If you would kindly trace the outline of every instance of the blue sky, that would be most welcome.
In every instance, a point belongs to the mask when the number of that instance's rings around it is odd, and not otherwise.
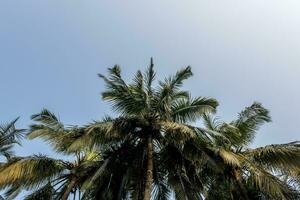
[[[4,122],[20,116],[19,127],[26,128],[30,123],[30,116],[45,107],[58,114],[61,120],[67,124],[84,124],[94,119],[98,119],[109,112],[109,105],[100,99],[100,93],[103,89],[103,82],[97,78],[96,73],[105,73],[106,68],[119,63],[123,68],[124,76],[129,79],[137,69],[144,69],[153,55],[160,78],[188,65],[192,65],[194,77],[187,81],[185,87],[191,91],[194,96],[208,96],[218,98],[220,105],[217,114],[227,120],[233,119],[241,109],[255,101],[259,101],[272,112],[273,122],[263,127],[256,139],[255,146],[299,140],[300,108],[299,78],[300,70],[300,22],[299,1],[288,0],[284,1],[269,0],[233,1],[191,0],[185,1],[173,0],[131,1],[106,1],[96,0],[83,1],[73,0],[45,1],[28,0],[24,1],[2,0],[0,6],[0,121]],[[16,148],[19,155],[27,155],[39,152],[52,155],[50,149],[40,141],[24,142],[23,147]]]

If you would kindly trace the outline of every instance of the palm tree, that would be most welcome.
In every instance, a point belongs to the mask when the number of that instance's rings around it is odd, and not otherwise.
[[[61,125],[51,122],[44,126],[37,125],[33,126],[36,130],[31,132],[30,137],[41,137],[53,144],[56,149],[62,152],[77,151],[86,148],[93,148],[104,149],[107,156],[102,165],[86,185],[86,194],[105,195],[103,198],[108,198],[109,195],[116,195],[118,199],[128,196],[134,199],[140,199],[149,200],[154,187],[160,191],[153,194],[168,196],[170,191],[166,184],[171,185],[174,190],[178,185],[178,171],[174,174],[175,180],[166,183],[166,176],[162,175],[164,169],[159,167],[160,157],[160,151],[166,146],[174,143],[173,147],[181,147],[185,141],[190,140],[199,133],[187,124],[209,113],[214,112],[218,104],[215,99],[202,97],[192,98],[187,91],[180,90],[184,80],[192,76],[191,68],[187,67],[177,72],[175,75],[160,81],[155,88],[153,84],[155,77],[155,73],[153,69],[153,62],[151,58],[150,65],[144,74],[138,70],[132,83],[126,83],[121,76],[121,71],[119,65],[109,69],[109,76],[99,75],[106,83],[107,90],[102,93],[103,99],[110,102],[114,111],[119,115],[117,118],[107,118],[102,121],[93,123],[77,130],[61,131]],[[109,168],[113,164],[119,163],[119,168],[114,171]],[[119,188],[119,192],[112,193],[112,188]],[[108,176],[110,181],[99,181],[107,179]],[[94,184],[98,187],[93,188]]]
[[[218,159],[216,163],[221,170],[219,174],[212,176],[212,180],[208,189],[208,194],[207,199],[214,199],[218,198],[227,199],[238,199],[237,196],[243,199],[255,199],[262,196],[266,199],[299,199],[299,193],[289,185],[285,183],[277,175],[291,176],[294,171],[300,168],[300,151],[298,143],[281,144],[275,145],[270,145],[253,149],[248,147],[255,137],[256,132],[262,124],[271,120],[269,113],[261,104],[255,102],[240,113],[238,119],[229,123],[221,122],[217,119],[210,116],[205,117],[205,124],[208,130],[219,133],[219,136],[214,138],[214,144],[218,151],[214,154]],[[216,190],[221,191],[216,194]]]
[[[153,69],[153,60],[151,59],[150,65],[144,74],[138,70],[132,83],[127,84],[123,79],[121,75],[121,71],[119,65],[109,69],[109,76],[99,75],[105,82],[107,89],[102,94],[103,99],[112,103],[112,109],[116,111],[120,116],[112,123],[112,131],[108,137],[115,137],[119,139],[129,138],[144,146],[145,157],[141,157],[144,164],[145,178],[141,177],[144,182],[139,184],[143,189],[142,198],[145,200],[150,200],[153,182],[154,164],[154,153],[161,149],[161,146],[169,142],[180,144],[194,137],[196,133],[187,123],[195,120],[210,112],[214,112],[218,104],[215,99],[202,97],[192,98],[188,92],[180,89],[184,80],[192,76],[191,68],[187,67],[179,71],[174,75],[159,82],[158,86],[154,87],[153,84],[155,77],[155,73]],[[92,134],[99,135],[103,129],[103,123],[96,123],[87,127],[88,131],[85,132],[93,144],[101,142],[90,136]],[[137,199],[142,199],[140,195]]]

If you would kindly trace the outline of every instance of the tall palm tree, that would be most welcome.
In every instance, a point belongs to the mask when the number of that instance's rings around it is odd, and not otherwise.
[[[191,68],[187,67],[154,86],[155,73],[153,69],[154,65],[152,59],[146,73],[137,72],[132,83],[126,83],[121,76],[121,71],[119,65],[109,69],[109,76],[99,75],[105,82],[107,89],[102,94],[103,99],[110,102],[113,110],[117,112],[118,118],[108,118],[102,121],[93,123],[75,131],[68,131],[62,134],[59,124],[52,127],[51,123],[46,126],[35,125],[36,130],[31,132],[30,137],[42,137],[54,145],[54,147],[60,151],[76,151],[86,148],[99,148],[97,149],[113,148],[112,153],[103,153],[107,155],[105,162],[88,182],[86,192],[101,195],[106,195],[111,194],[109,187],[117,187],[121,189],[115,198],[119,198],[129,196],[135,199],[150,200],[153,185],[161,191],[167,196],[168,187],[164,176],[158,162],[162,162],[159,154],[163,147],[173,143],[173,147],[181,148],[185,141],[189,140],[199,134],[188,123],[194,121],[211,112],[214,112],[218,104],[215,99],[202,97],[192,98],[188,92],[180,89],[184,81],[192,76]],[[120,162],[121,157],[126,159],[120,165],[124,168],[119,167],[118,172],[109,170],[111,164]],[[108,182],[99,182],[100,179],[103,180],[107,179],[100,176],[106,176],[107,172],[112,171]],[[178,179],[178,172],[175,172],[176,181],[170,181],[168,184],[176,187]],[[98,184],[104,184],[103,187],[92,188],[92,186]],[[113,185],[112,182],[119,184],[119,186]],[[158,195],[163,194],[155,192]],[[120,176],[121,180],[117,181]]]
[[[214,112],[218,104],[215,99],[202,97],[192,98],[188,92],[180,89],[184,81],[192,76],[191,68],[187,67],[179,71],[173,76],[171,76],[163,81],[160,81],[156,87],[153,84],[155,77],[155,73],[153,69],[153,60],[151,59],[150,65],[144,74],[138,70],[132,83],[126,83],[121,76],[121,71],[119,65],[109,69],[109,77],[99,74],[106,84],[106,90],[102,94],[102,98],[112,104],[112,109],[116,111],[120,116],[113,122],[112,134],[108,137],[129,138],[144,146],[144,153],[141,163],[144,163],[145,174],[142,174],[146,178],[141,177],[144,182],[139,184],[143,188],[142,199],[150,200],[153,182],[154,164],[154,155],[155,149],[159,150],[161,146],[169,142],[182,143],[196,135],[195,131],[191,129],[187,123],[195,120],[210,112]],[[99,130],[103,129],[103,123],[96,123],[87,127],[88,137],[93,140],[92,145],[97,142],[101,143],[88,134],[99,134]],[[140,195],[137,199],[141,199]]]

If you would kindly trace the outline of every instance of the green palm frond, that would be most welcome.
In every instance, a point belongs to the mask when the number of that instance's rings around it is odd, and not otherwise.
[[[195,127],[194,126],[194,130],[198,133],[198,137],[201,138],[206,138],[206,141],[209,142],[210,142],[217,146],[226,146],[230,145],[230,141],[228,137],[227,139],[227,136],[221,132],[217,130],[213,130],[205,128]],[[220,145],[221,144],[223,145]]]
[[[1,166],[0,169],[0,188],[5,188],[15,184],[20,184],[28,189],[33,188],[44,182],[46,178],[52,178],[63,172],[65,163],[61,160],[57,160],[40,155],[35,156],[20,158],[16,158],[8,163]]]
[[[82,135],[83,130],[82,128],[74,127],[72,128],[55,130],[43,125],[37,124],[33,124],[35,125],[31,125],[31,129],[29,131],[27,138],[30,140],[37,138],[41,138],[42,139],[53,147],[54,150],[60,153],[64,153],[69,154],[67,153],[72,153],[74,152],[70,151],[69,147],[74,141],[75,140]]]
[[[108,121],[104,122],[95,122],[90,124],[83,128],[83,131],[75,137],[68,148],[69,151],[77,151],[81,149],[87,148],[91,149],[96,146],[107,143],[120,141],[122,138],[119,132],[113,130],[113,122],[111,121]]]
[[[299,199],[299,193],[275,176],[257,165],[251,162],[247,162],[247,167],[250,173],[250,176],[248,180],[250,185],[251,185],[256,188],[263,193],[266,194],[274,199],[278,199],[295,200]]]
[[[70,153],[74,153],[74,151],[70,151],[69,147],[76,139],[84,134],[84,128],[73,126],[65,127],[62,122],[60,122],[56,116],[47,109],[43,109],[39,114],[32,115],[32,119],[37,123],[31,125],[29,131],[28,129],[27,138],[31,140],[36,138],[40,138],[51,145],[54,149],[56,151],[60,153],[64,153],[68,154]]]
[[[19,117],[9,123],[1,125],[0,126],[0,134],[2,137],[4,136],[11,139],[13,141],[18,142],[18,140],[22,139],[24,135],[23,136],[23,131],[24,133],[25,129],[17,129],[15,125],[16,123],[19,119]]]
[[[254,149],[250,150],[246,150],[243,154],[253,161],[262,165],[269,169],[273,169],[292,170],[299,169],[300,165],[300,148],[294,145],[288,144],[280,144],[278,145],[267,145],[267,146]]]
[[[215,117],[210,114],[204,114],[203,117],[204,126],[208,129],[210,130],[217,131],[219,130],[219,127],[224,123],[220,121],[218,117]]]
[[[53,198],[55,194],[55,189],[53,187],[50,183],[48,183],[46,184],[39,189],[26,196],[24,200],[52,200],[55,198]]]
[[[175,101],[172,107],[171,115],[174,121],[186,123],[187,122],[193,122],[208,113],[215,112],[218,105],[218,103],[215,99],[199,97],[194,99],[190,97],[189,98],[179,99]]]
[[[153,92],[152,85],[152,84],[155,79],[156,74],[154,70],[154,67],[153,58],[150,59],[150,64],[148,68],[145,73],[144,78],[145,76],[145,81],[146,89],[148,96],[151,96]]]
[[[31,116],[31,119],[38,123],[31,125],[27,135],[28,138],[31,139],[38,138],[36,137],[47,139],[45,140],[50,140],[56,138],[60,135],[62,135],[65,131],[64,125],[63,125],[53,113],[46,109],[43,109],[42,111],[38,113]]]
[[[17,118],[9,123],[8,123],[0,125],[0,155],[2,155],[9,159],[13,156],[13,151],[12,149],[14,144],[20,144],[20,140],[24,137],[24,129],[17,129],[15,125],[19,118]]]
[[[112,106],[115,111],[120,112],[124,114],[134,114],[139,112],[144,109],[145,104],[145,100],[143,99],[138,98],[129,85],[127,85],[121,76],[121,71],[119,66],[115,66],[115,67],[109,69],[110,74],[108,78],[106,76],[99,74],[99,77],[103,79],[105,81],[107,90],[102,93],[102,98],[112,103]]]
[[[218,152],[218,155],[222,158],[223,162],[227,164],[228,165],[236,167],[240,167],[241,165],[241,160],[240,156],[230,151],[224,149],[220,149]]]
[[[203,119],[204,123],[204,125],[207,129],[206,128],[206,132],[210,134],[210,137],[212,137],[215,144],[219,146],[226,146],[228,147],[234,144],[240,143],[242,139],[238,128],[231,124],[226,123],[219,120],[220,119],[211,115],[205,115]]]
[[[13,200],[21,193],[23,188],[20,185],[16,184],[12,186],[6,190],[4,195],[6,200]]]
[[[81,149],[85,147],[93,148],[95,146],[99,146],[107,144],[116,143],[120,142],[128,138],[133,138],[137,137],[137,133],[138,131],[137,127],[145,125],[146,122],[143,119],[135,117],[120,117],[113,119],[110,118],[104,121],[97,122],[97,121],[88,125],[83,128],[84,130],[81,135],[78,135],[69,147],[69,150],[75,151],[76,150]]]
[[[162,131],[165,135],[166,138],[168,138],[168,140],[178,143],[183,143],[186,141],[191,139],[192,138],[196,137],[197,133],[193,128],[187,125],[181,124],[174,122],[167,121],[165,122],[161,122],[160,124],[162,127]]]
[[[143,75],[141,71],[139,70],[138,70],[133,80],[134,80],[134,84],[131,85],[131,87],[134,86],[134,88],[137,94],[139,95],[143,94],[146,95],[144,90],[145,86],[144,83],[145,83]]]
[[[185,68],[181,70],[180,70],[173,76],[171,76],[167,79],[165,79],[165,82],[161,82],[160,85],[161,85],[163,89],[171,91],[174,90],[178,89],[181,85],[182,86],[184,80],[185,80],[192,76],[193,74],[190,66],[189,66]],[[164,93],[163,91],[162,93]]]
[[[246,145],[252,142],[255,133],[261,125],[272,120],[269,114],[269,111],[263,107],[260,103],[256,102],[254,102],[250,107],[246,107],[239,115],[238,119],[237,120],[232,122],[233,125],[238,128],[241,134],[241,141],[238,145]]]
[[[222,135],[228,139],[229,143],[235,147],[237,147],[237,146],[241,148],[242,147],[237,144],[240,144],[244,142],[242,135],[237,127],[236,127],[231,124],[230,124],[223,122],[218,128],[218,133],[219,131]],[[222,146],[221,141],[219,141],[219,145]]]
[[[40,113],[35,114],[31,116],[31,119],[42,124],[52,128],[53,129],[59,129],[64,128],[63,124],[61,123],[56,115],[48,110],[44,108]]]
[[[155,96],[153,100],[153,106],[162,116],[166,115],[167,116],[171,111],[171,103],[177,99],[178,99],[178,95],[179,89],[182,85],[184,80],[185,80],[192,76],[191,67],[187,67],[177,72],[174,76],[170,76],[169,78],[166,78],[164,82],[160,81],[159,86],[156,90]]]

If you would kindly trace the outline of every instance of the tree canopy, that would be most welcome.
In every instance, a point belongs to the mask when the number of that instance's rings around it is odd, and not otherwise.
[[[161,81],[157,81],[152,58],[145,72],[137,71],[131,82],[127,82],[122,78],[121,68],[117,65],[108,69],[108,75],[99,74],[100,78],[104,81],[106,88],[101,95],[103,100],[109,102],[112,110],[117,114],[113,117],[106,117],[83,126],[65,126],[54,113],[45,109],[36,114],[32,115],[33,124],[27,129],[26,138],[31,140],[36,138],[40,138],[50,145],[56,153],[74,158],[69,160],[61,158],[51,158],[40,154],[23,157],[17,157],[11,152],[12,144],[18,143],[24,129],[16,129],[14,125],[16,121],[0,127],[0,154],[8,158],[0,166],[0,188],[6,191],[5,195],[6,199],[14,199],[21,191],[26,190],[31,192],[24,198],[28,200],[41,199],[45,200],[60,199],[100,199],[165,200],[174,198],[178,200],[220,199],[229,200],[272,199],[280,199],[295,200],[300,198],[299,190],[300,144],[296,142],[254,148],[250,146],[261,126],[271,121],[270,113],[261,103],[255,102],[240,112],[235,119],[226,123],[216,116],[218,101],[210,97],[194,96],[182,87],[185,80],[193,75],[191,67],[186,67]]]

